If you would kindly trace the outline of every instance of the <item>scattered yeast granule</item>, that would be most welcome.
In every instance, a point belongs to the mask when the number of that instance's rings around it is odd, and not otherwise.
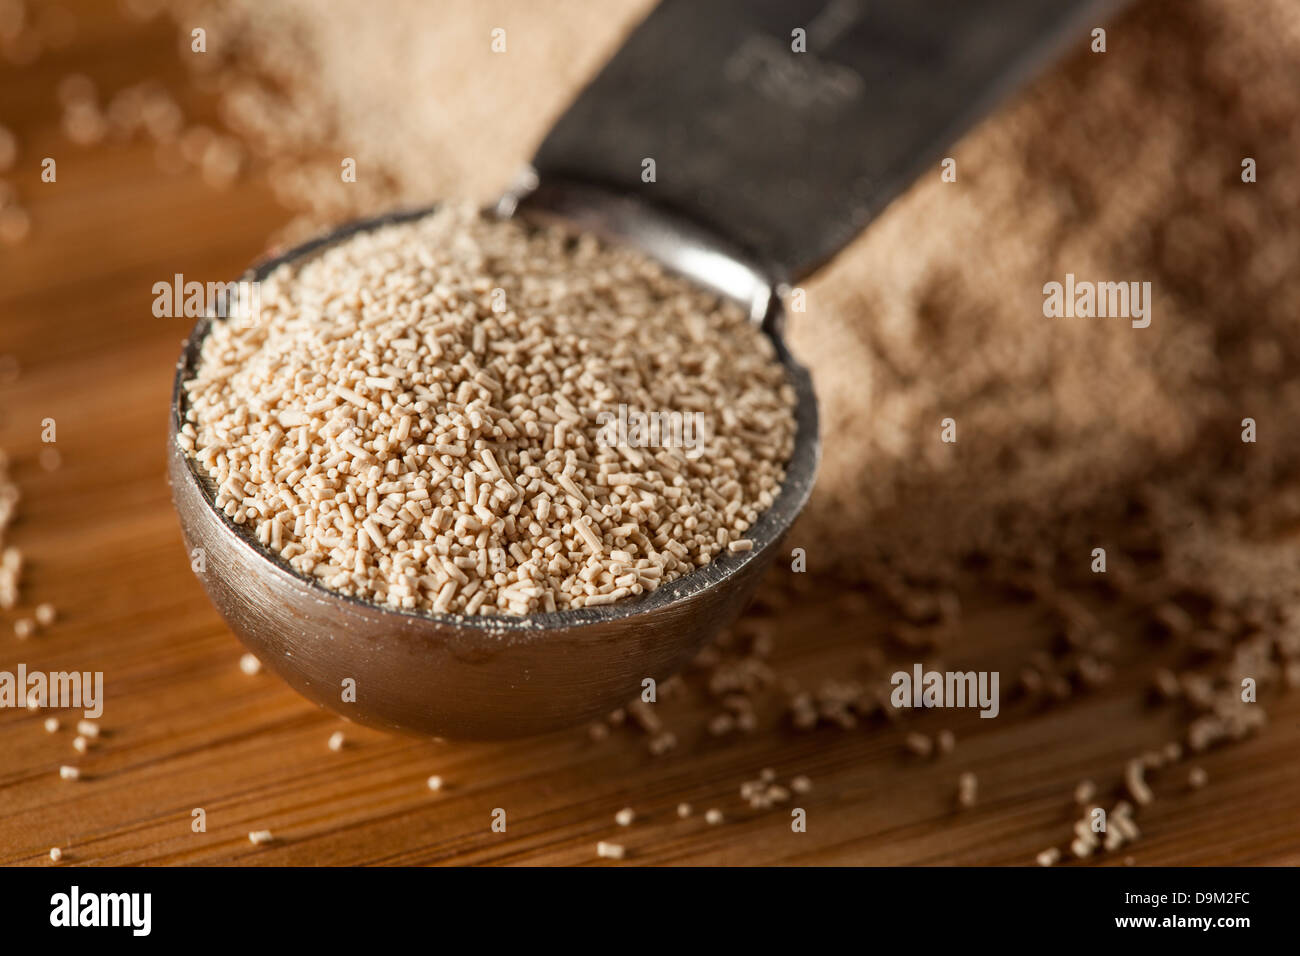
[[[668,732],[663,732],[652,737],[648,744],[648,751],[654,756],[660,756],[671,751],[677,747],[677,739],[674,733]]]
[[[246,653],[241,656],[239,663],[240,668],[243,673],[250,676],[256,675],[261,671],[262,665],[259,659],[251,653]]]
[[[933,751],[934,745],[930,737],[921,733],[913,732],[907,734],[904,739],[906,749],[914,755],[922,757],[929,757]]]
[[[63,853],[60,847],[52,847],[49,851],[49,857],[52,862],[58,862],[62,861]]]
[[[342,750],[345,743],[345,737],[342,731],[336,731],[328,738],[327,745],[331,751],[338,752]]]
[[[427,217],[352,237],[301,263],[282,267],[262,282],[260,307],[215,323],[205,340],[196,377],[185,384],[189,408],[179,441],[215,484],[216,506],[300,572],[337,591],[393,607],[470,615],[518,615],[604,605],[651,591],[729,551],[747,550],[746,530],[776,499],[793,446],[795,397],[770,342],[742,313],[631,251],[482,217],[470,207],[447,207]]]
[[[249,842],[255,845],[263,845],[272,842],[274,838],[271,830],[260,830],[256,831],[251,831],[248,835]]]
[[[1154,799],[1154,794],[1145,779],[1146,764],[1141,760],[1136,758],[1127,762],[1125,769],[1124,780],[1127,791],[1138,805],[1143,806],[1150,804]]]
[[[625,827],[631,825],[635,819],[635,813],[632,808],[628,807],[622,809],[615,814],[615,821],[617,825]]]
[[[604,841],[597,842],[597,855],[599,858],[616,859],[623,859],[626,854],[626,850],[623,845]]]
[[[962,808],[969,808],[974,806],[977,800],[978,792],[978,781],[976,775],[970,772],[966,772],[960,775],[958,782],[957,801]]]
[[[429,790],[436,792],[441,790],[443,786],[442,776],[434,775],[427,778],[426,784]]]

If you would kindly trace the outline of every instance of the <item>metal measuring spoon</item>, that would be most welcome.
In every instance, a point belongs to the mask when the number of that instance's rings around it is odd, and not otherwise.
[[[526,173],[489,214],[556,223],[633,245],[691,279],[743,305],[771,338],[797,396],[797,438],[780,495],[748,532],[753,550],[730,554],[642,596],[610,605],[524,617],[467,617],[391,609],[333,592],[266,550],[214,506],[213,484],[174,440],[187,412],[183,382],[193,377],[212,316],[198,321],[178,362],[170,417],[169,476],[186,546],[205,552],[201,583],[230,627],[257,656],[305,696],[355,721],[391,729],[452,738],[515,738],[579,723],[607,713],[640,692],[644,678],[664,679],[677,672],[744,609],[810,493],[820,453],[817,406],[809,376],[781,341],[783,311],[777,287],[808,275],[846,242],[975,118],[1102,8],[1107,0],[944,0],[940,2],[817,0],[664,0],[553,128]],[[356,222],[259,265],[243,278],[253,280],[358,232],[428,214],[428,208]]]

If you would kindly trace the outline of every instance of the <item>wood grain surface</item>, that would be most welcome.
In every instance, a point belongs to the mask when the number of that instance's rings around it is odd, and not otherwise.
[[[68,72],[87,72],[107,90],[149,75],[186,89],[168,28],[124,23],[109,4],[82,3],[76,40],[21,69],[0,63],[0,120],[20,137],[19,166],[7,176],[33,215],[29,240],[0,248],[0,353],[18,358],[21,376],[0,388],[0,439],[25,497],[11,538],[28,556],[23,607],[52,601],[61,614],[50,630],[22,643],[11,632],[16,613],[0,613],[0,669],[103,670],[107,686],[102,740],[83,756],[72,749],[74,714],[52,735],[42,728],[45,713],[0,710],[0,864],[47,864],[50,846],[63,847],[65,864],[590,864],[599,839],[625,844],[628,864],[1031,864],[1038,850],[1068,844],[1075,783],[1086,777],[1113,794],[1124,761],[1171,738],[1174,715],[1148,706],[1144,691],[1149,666],[1121,666],[1115,683],[1046,712],[1008,700],[997,720],[934,712],[907,719],[906,729],[952,729],[959,741],[953,754],[926,761],[906,754],[901,726],[876,724],[795,734],[773,707],[761,711],[759,732],[718,741],[701,729],[708,707],[695,689],[665,711],[680,746],[656,758],[631,728],[593,742],[583,729],[513,743],[461,744],[395,738],[347,724],[301,699],[273,676],[241,673],[240,648],[208,602],[188,566],[164,477],[164,442],[171,375],[188,320],[153,317],[151,286],[178,273],[207,282],[232,278],[262,252],[267,237],[288,218],[256,175],[227,190],[212,189],[194,170],[165,175],[146,142],[74,147],[60,133],[54,87]],[[1262,735],[1197,758],[1211,782],[1202,790],[1187,787],[1187,765],[1151,776],[1158,800],[1140,813],[1141,841],[1098,864],[1294,864],[1300,861],[1300,698],[1266,701],[1271,723]],[[774,658],[781,672],[806,680],[848,675],[890,621],[870,600],[845,602],[834,587],[813,585],[781,618]],[[1032,607],[986,594],[964,594],[963,636],[949,663],[1013,671],[1044,639],[1046,624]],[[737,791],[763,767],[811,777],[807,833],[792,833],[789,806],[751,811]],[[1150,649],[1101,602],[1096,609],[1126,642],[1120,661],[1150,660]],[[40,422],[56,419],[61,466],[49,472],[40,466]],[[956,780],[966,770],[980,778],[978,806],[958,810]],[[58,183],[40,182],[40,157],[57,158]],[[613,815],[627,805],[638,813],[632,827],[616,827]],[[253,847],[247,834],[270,829],[275,842]],[[507,810],[506,833],[490,829],[495,808]],[[195,807],[206,811],[206,833],[190,827]],[[63,763],[81,767],[81,780],[60,780]],[[340,728],[348,741],[336,754],[325,743]],[[713,806],[727,821],[710,827],[702,815]],[[195,117],[211,106],[195,99],[183,105]],[[426,788],[431,773],[446,781],[441,793]],[[696,812],[678,819],[681,800]]]

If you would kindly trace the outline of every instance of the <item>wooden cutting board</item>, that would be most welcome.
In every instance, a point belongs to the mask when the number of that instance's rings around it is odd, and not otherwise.
[[[714,739],[701,729],[709,709],[699,693],[664,707],[678,750],[654,758],[637,732],[623,727],[596,743],[582,729],[513,743],[459,744],[402,739],[351,726],[305,702],[272,675],[240,672],[240,647],[211,607],[189,568],[164,479],[164,437],[172,370],[188,321],[154,317],[152,285],[178,274],[205,282],[233,278],[262,251],[267,237],[289,217],[256,174],[227,190],[212,189],[194,170],[165,175],[143,141],[76,148],[61,135],[54,86],[67,72],[87,72],[109,91],[149,74],[186,89],[168,28],[124,24],[107,4],[77,3],[80,28],[73,43],[20,70],[0,62],[0,121],[20,136],[20,166],[8,176],[33,216],[29,240],[0,250],[0,354],[18,358],[21,376],[0,388],[0,446],[9,452],[25,497],[11,539],[28,557],[23,610],[47,600],[60,609],[56,625],[24,643],[12,636],[13,613],[0,613],[0,669],[104,671],[106,686],[103,737],[85,756],[73,750],[75,715],[61,714],[62,730],[46,733],[43,713],[0,710],[0,864],[47,863],[50,846],[76,864],[266,864],[593,863],[599,839],[625,844],[628,862],[695,864],[1028,864],[1046,846],[1068,843],[1075,783],[1089,777],[1111,795],[1125,760],[1170,738],[1174,719],[1144,702],[1145,666],[1123,667],[1112,686],[1049,711],[1007,702],[998,720],[930,712],[908,720],[907,729],[956,732],[954,753],[925,761],[906,753],[900,727],[875,725],[798,734],[769,706],[755,735]],[[1272,726],[1261,736],[1197,759],[1211,782],[1195,792],[1185,783],[1189,764],[1152,776],[1158,800],[1140,813],[1142,839],[1106,864],[1283,864],[1300,862],[1300,695],[1268,704]],[[774,659],[781,671],[806,681],[849,675],[890,621],[868,601],[845,602],[827,585],[781,616]],[[1047,625],[1033,608],[967,593],[961,641],[951,663],[1011,668],[1043,640]],[[737,791],[767,766],[782,780],[807,774],[814,788],[794,802],[807,812],[807,833],[792,832],[790,806],[751,811]],[[58,469],[39,465],[41,421],[57,420]],[[978,806],[958,810],[955,781],[968,770],[980,780]],[[57,183],[39,181],[40,158],[57,158]],[[631,827],[618,827],[613,815],[626,805],[638,814]],[[271,829],[275,842],[253,847],[247,834]],[[332,753],[325,741],[340,728],[347,745]],[[79,766],[81,780],[60,780],[63,764]],[[490,828],[497,808],[506,810],[506,832]],[[202,117],[211,104],[185,102],[191,117]],[[726,821],[711,827],[702,816],[714,806]],[[424,782],[435,773],[446,782],[436,794]],[[680,820],[675,807],[685,800],[696,812]],[[1133,636],[1125,621],[1111,621],[1119,635]],[[207,829],[191,826],[200,807]]]

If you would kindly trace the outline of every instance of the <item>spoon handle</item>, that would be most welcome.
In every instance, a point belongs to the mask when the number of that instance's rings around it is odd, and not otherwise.
[[[1087,32],[1123,0],[663,0],[563,115],[539,148],[533,163],[541,182],[581,182],[611,187],[683,214],[739,246],[776,280],[796,280],[814,270],[851,239],[975,120],[1070,41],[1086,50]]]

